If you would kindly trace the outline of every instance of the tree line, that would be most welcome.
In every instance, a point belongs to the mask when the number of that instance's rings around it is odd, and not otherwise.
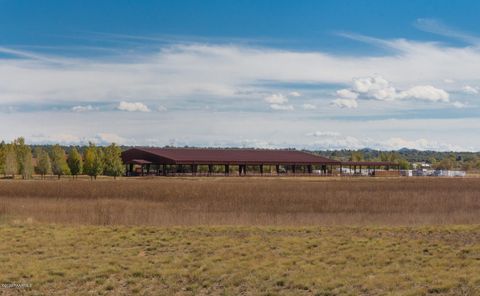
[[[402,169],[411,169],[413,163],[425,163],[430,164],[433,169],[439,169],[446,170],[459,169],[467,171],[476,171],[480,170],[480,152],[449,152],[427,151],[423,151],[412,149],[401,149],[397,151],[381,151],[369,149],[362,149],[360,150],[343,150],[317,151],[316,153],[329,158],[342,161],[387,161],[399,163]]]
[[[73,147],[66,153],[64,148],[57,144],[52,146],[46,147],[38,146],[33,148],[27,145],[24,138],[20,137],[10,143],[0,142],[0,174],[13,177],[20,174],[23,179],[31,179],[34,173],[41,175],[42,179],[47,175],[55,175],[59,178],[63,175],[70,175],[76,178],[82,174],[88,175],[92,179],[96,179],[100,175],[111,176],[115,178],[122,175],[125,170],[121,157],[121,148],[114,143],[105,147],[99,147],[91,142],[83,151],[82,155],[77,148]]]

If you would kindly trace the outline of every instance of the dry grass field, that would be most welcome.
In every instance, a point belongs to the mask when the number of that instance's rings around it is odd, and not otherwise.
[[[32,285],[24,289],[0,288],[1,295],[272,295],[473,295],[480,295],[480,226],[394,227],[168,227],[85,226],[32,224],[9,224],[0,228],[0,282]]]
[[[20,219],[44,222],[103,225],[254,225],[300,226],[317,225],[402,225],[465,224],[480,223],[480,178],[350,178],[231,178],[187,178],[125,179],[121,180],[83,181],[62,180],[58,181],[0,181],[0,219],[9,220]]]
[[[189,178],[169,178],[98,180],[0,181],[0,295],[321,295],[480,295],[480,179],[476,178],[302,178]]]

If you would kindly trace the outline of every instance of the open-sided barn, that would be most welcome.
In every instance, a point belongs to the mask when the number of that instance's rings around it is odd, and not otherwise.
[[[159,175],[188,174],[195,175],[203,173],[210,175],[219,173],[227,175],[234,174],[240,175],[255,174],[311,174],[315,172],[325,175],[334,174],[336,168],[340,168],[338,173],[342,172],[342,162],[329,159],[313,153],[295,150],[249,149],[186,148],[167,148],[135,147],[122,152],[122,159],[126,166],[126,172],[127,176],[138,175]],[[394,163],[371,163],[374,169],[381,166],[388,167],[394,167]],[[354,163],[348,163],[348,165],[361,166],[361,162]],[[365,168],[370,165],[366,163]]]

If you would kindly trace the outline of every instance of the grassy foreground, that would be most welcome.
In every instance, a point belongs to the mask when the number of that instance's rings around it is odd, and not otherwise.
[[[69,295],[73,294],[148,295],[403,295],[480,295],[480,226],[390,227],[311,227],[307,228],[235,227],[177,227],[91,226],[65,226],[50,224],[6,223],[0,229],[0,283],[31,283],[31,288],[12,288],[0,287],[0,294],[10,295],[27,294]]]

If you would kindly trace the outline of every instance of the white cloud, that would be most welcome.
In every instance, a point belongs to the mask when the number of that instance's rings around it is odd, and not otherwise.
[[[163,107],[162,105],[158,107],[157,110],[157,111],[162,112],[168,111],[168,110],[164,105]]]
[[[478,94],[479,92],[478,88],[467,85],[465,85],[462,89],[462,91],[468,94]]]
[[[331,100],[331,105],[336,107],[343,108],[357,108],[358,106],[357,100],[353,99],[344,99],[338,98],[332,101]]]
[[[337,96],[344,99],[357,99],[358,97],[358,93],[352,91],[348,89],[341,89],[336,91]]]
[[[449,95],[445,90],[434,87],[430,85],[423,85],[415,86],[403,91],[398,91],[393,87],[389,81],[380,76],[372,76],[374,77],[357,78],[353,79],[352,85],[352,89],[340,89],[335,93],[341,98],[331,101],[332,105],[342,108],[356,108],[358,104],[357,99],[387,101],[393,101],[401,99],[423,100],[433,102],[449,102]]]
[[[265,101],[270,104],[270,108],[273,110],[289,111],[293,111],[294,109],[293,105],[287,105],[287,104],[289,100],[287,96],[283,94],[279,93],[278,93],[270,95],[264,98]],[[290,95],[292,94],[291,92]]]
[[[129,102],[121,101],[117,107],[118,110],[132,112],[150,112],[150,109],[145,104],[138,102]]]
[[[429,85],[423,85],[421,86],[416,86],[409,89],[405,91],[400,92],[396,97],[403,99],[403,98],[410,99],[424,100],[434,102],[449,102],[449,94],[445,90],[439,89]]]
[[[295,91],[291,92],[288,94],[293,97],[300,97],[301,95],[299,92]]]
[[[91,105],[79,105],[71,108],[72,111],[75,112],[86,112],[91,111],[98,110],[98,108],[94,107]]]
[[[372,76],[374,77],[357,78],[353,80],[352,91],[367,98],[370,98],[378,100],[395,100],[396,90],[390,84],[387,80],[382,77],[378,76]]]
[[[282,94],[273,94],[264,98],[264,99],[267,103],[274,104],[283,104],[288,102],[288,97]]]
[[[451,104],[456,108],[460,108],[458,109],[465,108],[467,105],[466,104],[459,101],[456,101]]]
[[[315,105],[307,103],[306,103],[302,105],[302,108],[305,110],[315,110],[317,107]]]
[[[278,104],[272,104],[271,103],[270,108],[274,110],[293,111],[294,109],[294,107],[292,105]]]

